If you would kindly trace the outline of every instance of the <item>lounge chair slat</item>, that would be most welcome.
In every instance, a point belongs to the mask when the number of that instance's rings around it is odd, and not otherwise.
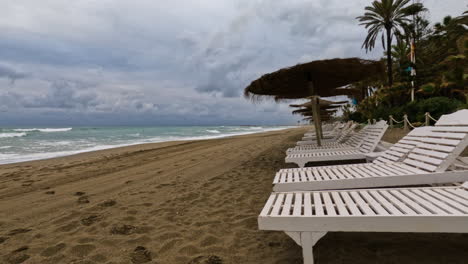
[[[419,215],[422,214],[427,215],[431,215],[432,213],[425,208],[419,205],[420,204],[416,202],[411,199],[410,200],[406,194],[401,192],[401,190],[396,189],[390,191],[391,194],[402,202],[408,207],[412,209],[413,211]]]
[[[363,191],[359,193],[361,193],[362,197],[368,204],[371,208],[379,214],[377,215],[389,215],[389,214],[373,197],[369,195],[367,191]]]
[[[312,216],[312,207],[311,194],[309,193],[305,193],[304,196],[304,216]]]
[[[334,203],[336,206],[338,210],[338,214],[340,215],[344,215],[345,216],[349,215],[349,213],[342,199],[338,193],[336,192],[331,192],[331,193]]]
[[[460,140],[447,139],[433,138],[426,138],[428,137],[420,139],[422,140],[420,141],[426,143],[431,143],[445,145],[453,146],[457,145],[460,141]]]
[[[419,145],[418,143],[418,148],[421,148],[434,150],[446,152],[450,152],[454,150],[456,148],[453,146],[438,145],[432,144],[420,143]]]
[[[436,166],[421,162],[416,160],[410,159],[405,159],[403,162],[410,165],[414,165],[416,167],[421,170],[432,171],[432,172],[436,170],[437,168]]]
[[[410,154],[408,157],[408,158],[420,161],[431,164],[438,165],[442,163],[442,160],[426,156],[415,154]]]
[[[285,203],[284,201],[283,207],[281,213],[282,216],[286,216],[290,215],[291,207],[292,203],[292,199],[294,195],[293,193],[287,193],[286,196]]]
[[[463,212],[452,207],[448,205],[438,198],[433,197],[437,194],[432,191],[428,192],[424,192],[420,190],[414,189],[412,192],[419,196],[423,198],[435,206],[451,214],[458,214],[463,213]]]
[[[392,204],[406,215],[417,215],[418,213],[416,211],[409,207],[402,201],[396,196],[394,195],[390,192],[386,190],[381,190],[383,191],[377,191],[378,193],[390,201],[391,203]]]
[[[414,191],[409,189],[405,189],[407,190],[401,190],[401,192],[411,199],[415,202],[416,202],[422,206],[426,209],[431,211],[432,214],[447,214],[447,212],[436,206],[430,202],[421,198],[421,197],[414,193]]]
[[[260,216],[265,216],[269,215],[270,212],[272,208],[273,203],[274,203],[277,196],[275,193],[272,193],[269,197],[265,205],[260,214]]]
[[[372,216],[376,214],[375,213],[360,196],[358,191],[352,191],[348,193],[350,194],[350,195],[356,203],[356,205],[366,214],[364,215],[368,215]]]
[[[429,192],[427,191],[429,190],[421,190],[429,194],[453,207],[463,212],[464,213],[468,213],[468,205],[464,205],[468,202],[466,199],[461,199],[458,197],[452,194],[441,189],[434,189]]]
[[[329,195],[329,193],[325,192],[323,194],[322,192],[323,202],[324,202],[326,211],[326,215],[331,216],[337,215],[336,214],[335,208]]]
[[[403,213],[390,202],[377,191],[375,190],[370,190],[369,193],[373,198],[377,201],[392,215],[403,215]]]
[[[352,215],[362,215],[361,211],[358,208],[352,199],[349,195],[348,192],[342,192],[341,194],[343,198],[345,203],[351,212]]]
[[[302,200],[302,193],[295,193],[295,197],[293,213],[294,216],[301,216],[302,214],[302,205],[303,207]]]
[[[271,211],[271,215],[275,216],[279,215],[280,211],[282,207],[284,198],[284,194],[283,193],[279,193],[277,198],[273,206],[273,210]]]
[[[321,193],[314,192],[313,194],[313,198],[315,209],[315,215],[319,216],[323,216],[324,214],[323,206],[322,201],[320,194]]]

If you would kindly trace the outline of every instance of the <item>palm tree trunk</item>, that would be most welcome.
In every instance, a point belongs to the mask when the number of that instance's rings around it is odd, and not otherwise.
[[[386,28],[387,46],[387,68],[388,82],[389,86],[392,86],[393,82],[392,64],[391,49],[391,28]]]

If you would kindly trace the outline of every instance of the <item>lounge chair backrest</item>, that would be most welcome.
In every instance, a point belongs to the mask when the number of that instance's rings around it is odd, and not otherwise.
[[[348,137],[349,139],[351,132],[352,134],[354,130],[357,125],[358,124],[351,124],[351,126],[345,130],[334,139],[335,141],[340,143],[345,141]]]
[[[439,120],[426,134],[420,141],[415,148],[411,150],[407,157],[403,162],[418,169],[431,172],[444,172],[449,166],[453,164],[456,159],[464,150],[468,145],[468,110],[461,110],[452,114],[442,116]]]
[[[387,150],[381,155],[372,162],[377,164],[397,162],[398,161],[402,161],[415,146],[419,143],[421,139],[431,127],[421,127],[412,130],[405,136]]]
[[[374,125],[365,125],[362,129],[352,135],[346,142],[348,144],[352,147],[359,147],[359,146],[363,140],[366,135],[366,131],[371,127]]]
[[[360,145],[359,146],[360,150],[366,153],[374,151],[386,130],[387,130],[388,126],[385,121],[382,120],[371,126],[369,128],[366,132],[364,137]]]

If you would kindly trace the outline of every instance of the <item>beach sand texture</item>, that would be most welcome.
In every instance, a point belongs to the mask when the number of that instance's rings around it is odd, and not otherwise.
[[[294,129],[212,140],[148,144],[81,154],[67,157],[0,166],[0,263],[181,263],[185,264],[256,263],[302,263],[301,248],[282,232],[269,232],[257,230],[257,217],[272,189],[271,183],[277,169],[288,167],[284,162],[285,150],[301,138],[306,128]],[[468,234],[407,234],[329,233],[314,247],[318,263],[468,263]]]

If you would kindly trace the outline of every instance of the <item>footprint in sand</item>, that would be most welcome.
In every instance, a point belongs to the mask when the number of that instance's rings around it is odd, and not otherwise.
[[[15,250],[8,254],[4,257],[5,262],[9,264],[17,264],[22,263],[31,257],[25,253],[29,249],[26,245]]]
[[[10,236],[12,236],[18,234],[30,232],[33,229],[18,228],[20,229],[15,229],[10,231],[8,234]]]
[[[91,215],[89,216],[84,218],[80,220],[82,225],[89,226],[96,222],[100,220],[100,217],[97,215]]]
[[[111,234],[124,235],[129,235],[134,233],[137,231],[137,227],[130,225],[122,224],[118,224],[113,226],[112,225],[110,232]]]
[[[70,222],[70,223],[60,227],[57,229],[56,230],[56,231],[61,232],[69,232],[77,228],[79,225],[77,221],[74,221]]]
[[[191,260],[188,264],[221,264],[223,263],[221,258],[218,256],[214,255],[210,255],[208,256],[199,256]]]
[[[115,200],[109,199],[107,200],[105,200],[105,201],[98,204],[99,206],[104,207],[109,207],[114,206],[117,202]]]
[[[82,196],[78,198],[77,201],[78,204],[83,204],[90,203],[90,202],[87,196]]]
[[[48,257],[52,256],[56,254],[62,250],[66,247],[66,244],[64,243],[59,243],[59,244],[49,247],[43,250],[40,254],[41,256]]]
[[[55,191],[49,191],[45,192],[45,194],[51,195],[55,194]]]
[[[152,257],[151,252],[144,247],[142,246],[137,246],[134,250],[130,255],[131,262],[135,264],[146,263],[152,261]]]
[[[200,242],[200,246],[205,247],[210,246],[215,244],[220,243],[220,239],[214,236],[210,235],[208,235]]]
[[[72,247],[69,251],[72,254],[78,257],[83,257],[88,255],[97,247],[91,244],[80,244],[82,245],[77,245]]]

